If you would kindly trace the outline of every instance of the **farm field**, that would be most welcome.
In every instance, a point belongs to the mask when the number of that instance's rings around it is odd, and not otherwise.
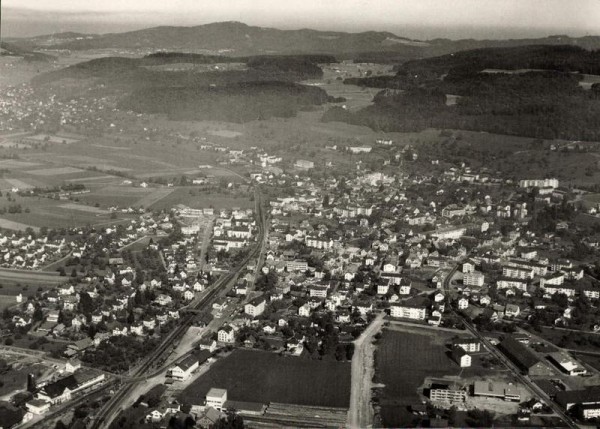
[[[193,187],[181,187],[155,203],[150,207],[154,210],[159,210],[168,209],[178,204],[183,204],[192,208],[206,208],[213,207],[218,209],[223,208],[227,209],[236,208],[254,208],[255,204],[248,195],[238,196],[226,194],[206,193],[200,193]],[[190,196],[190,191],[195,193]]]
[[[5,209],[6,213],[0,216],[0,227],[11,229],[18,229],[22,230],[24,226],[58,228],[83,226],[88,224],[93,225],[114,222],[118,222],[120,219],[110,219],[110,214],[106,211],[101,211],[93,207],[41,197],[21,197],[13,194],[13,202],[0,197],[0,210]],[[17,206],[21,206],[21,213],[8,213],[11,206]],[[119,218],[125,215],[119,214]]]
[[[200,377],[179,394],[179,400],[185,403],[202,404],[206,393],[213,387],[228,389],[228,398],[232,400],[268,403],[272,402],[343,408],[348,407],[350,394],[350,363],[344,362],[311,360],[294,357],[283,357],[268,352],[244,350],[237,349],[229,356],[214,363],[208,372]]]

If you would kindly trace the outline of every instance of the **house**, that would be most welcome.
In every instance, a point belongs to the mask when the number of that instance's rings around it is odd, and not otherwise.
[[[464,310],[468,308],[469,306],[469,302],[467,298],[466,298],[463,297],[458,300],[458,309],[460,310]]]
[[[50,403],[40,399],[33,399],[26,403],[26,407],[28,411],[34,414],[40,415],[46,413],[50,408]]]
[[[197,358],[193,355],[189,355],[184,358],[175,364],[170,370],[171,377],[176,380],[181,381],[188,379],[195,370],[199,367],[199,362]]]
[[[257,297],[250,302],[245,305],[244,308],[245,313],[253,317],[257,317],[263,313],[265,309],[266,301],[263,297]]]
[[[235,333],[234,328],[228,325],[224,325],[218,332],[218,341],[222,343],[226,343],[230,344],[235,342]]]
[[[520,313],[520,308],[518,305],[514,304],[507,304],[504,311],[505,316],[510,317],[515,317],[519,315]]]
[[[471,367],[471,357],[462,347],[458,346],[453,346],[451,353],[452,359],[461,367]]]
[[[164,417],[163,413],[162,413],[158,410],[153,410],[145,416],[145,421],[148,423],[157,423],[161,422]]]
[[[305,304],[298,308],[298,312],[299,316],[304,317],[309,317],[311,313],[311,308],[309,304]]]
[[[198,344],[199,349],[202,350],[207,350],[211,353],[213,353],[217,348],[217,342],[211,338],[207,336],[207,337],[202,338]]]
[[[579,415],[585,419],[590,419],[600,416],[600,386],[593,386],[579,390],[567,390],[557,392],[555,398],[556,402],[567,411],[575,407],[579,407]]]
[[[207,407],[211,407],[217,410],[222,411],[224,407],[225,402],[227,401],[227,389],[211,388],[207,394],[206,393],[206,398],[205,403]]]

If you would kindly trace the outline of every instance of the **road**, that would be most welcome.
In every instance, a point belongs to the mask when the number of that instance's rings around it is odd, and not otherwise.
[[[234,285],[239,274],[244,270],[251,259],[257,257],[261,249],[266,227],[266,217],[263,209],[262,196],[257,191],[258,202],[256,215],[259,231],[257,244],[242,262],[231,272],[219,278],[204,297],[194,305],[194,309],[210,308],[213,302],[225,295]],[[155,363],[159,361],[165,354],[173,349],[173,345],[178,343],[194,320],[194,316],[190,315],[181,319],[180,325],[171,332],[160,345],[133,370],[131,375],[133,380],[145,379],[150,371],[155,374],[166,368],[156,368]],[[135,392],[142,381],[134,381],[121,387],[99,411],[96,415],[91,427],[93,429],[108,428],[113,420],[122,409],[123,403]]]
[[[210,222],[206,224],[201,233],[198,233],[198,238],[200,246],[199,263],[199,270],[202,271],[206,264],[206,258],[214,223],[214,218],[211,218]]]
[[[348,413],[348,427],[354,429],[372,427],[374,414],[371,402],[372,388],[372,381],[374,374],[374,351],[373,338],[382,328],[384,321],[384,313],[380,313],[354,343],[355,347],[351,365],[351,388],[350,405]]]

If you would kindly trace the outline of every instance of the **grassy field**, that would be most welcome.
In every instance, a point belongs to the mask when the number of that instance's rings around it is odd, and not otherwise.
[[[384,330],[376,355],[377,379],[385,385],[380,397],[381,409],[381,418],[385,427],[404,427],[413,425],[413,415],[407,411],[407,406],[421,403],[421,398],[417,389],[422,385],[426,377],[440,377],[459,374],[460,368],[446,355],[447,349],[443,343],[448,339],[441,333],[434,338],[428,335],[408,332],[389,330]]]
[[[25,229],[27,226],[38,227],[46,226],[51,228],[72,227],[105,223],[111,221],[109,211],[99,209],[90,205],[78,204],[67,201],[61,201],[43,197],[21,197],[12,193],[10,202],[7,198],[0,197],[0,209],[4,208],[8,212],[0,216],[0,226],[9,229]],[[21,206],[22,213],[8,213],[9,207],[17,205]]]
[[[227,388],[229,400],[259,402],[264,403],[275,402],[305,405],[335,407],[348,407],[350,394],[350,363],[341,363],[333,361],[322,361],[291,357],[281,357],[273,353],[247,350],[236,350],[229,356],[216,362],[209,371],[193,383],[179,395],[179,400],[185,403],[202,404],[206,394],[212,387]]]
[[[4,269],[0,269],[0,294],[9,296],[14,300],[16,295],[21,293],[25,296],[34,296],[39,289],[48,289],[64,283],[69,280],[67,277],[63,277],[50,273],[35,271],[20,271]]]

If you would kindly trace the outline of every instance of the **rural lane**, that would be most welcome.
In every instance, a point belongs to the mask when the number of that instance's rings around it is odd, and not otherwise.
[[[355,349],[351,364],[351,388],[350,405],[348,413],[348,422],[347,427],[354,429],[372,427],[373,421],[373,411],[371,403],[371,391],[372,381],[374,374],[374,351],[375,347],[372,343],[374,335],[378,333],[382,327],[384,322],[385,313],[380,313],[354,343]]]

